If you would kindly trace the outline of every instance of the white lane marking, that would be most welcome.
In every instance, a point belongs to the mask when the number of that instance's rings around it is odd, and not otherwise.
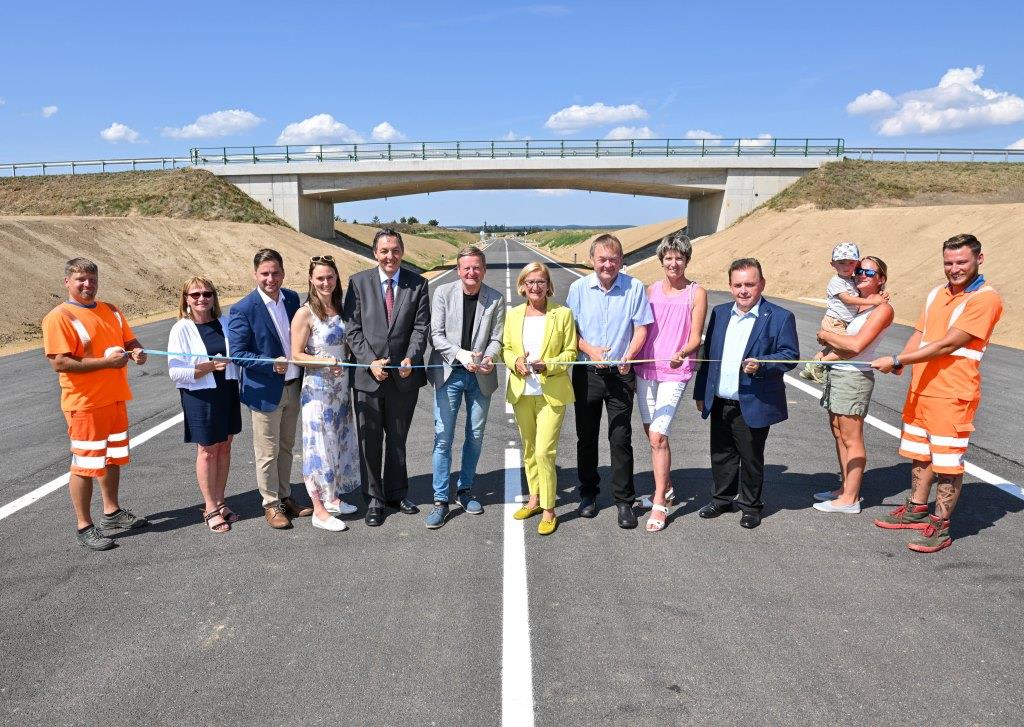
[[[514,519],[513,515],[523,498],[521,491],[521,476],[522,462],[520,449],[511,446],[505,450],[505,474],[503,568],[502,676],[502,727],[534,727],[534,706],[532,684],[532,661],[530,643],[528,583],[526,565],[524,523]],[[510,295],[509,241],[505,239],[506,267],[506,311],[511,308]],[[506,401],[506,413],[512,413],[512,407]],[[506,369],[506,388],[509,374]]]
[[[1011,495],[1020,499],[1024,500],[1024,488],[978,466],[965,461],[964,468],[966,473]],[[870,415],[865,417],[865,422],[879,430],[892,436],[897,439],[901,439],[901,429]],[[821,395],[821,391],[801,380],[785,375],[784,380],[792,386],[819,399]]]
[[[0,508],[0,520],[4,519],[53,492],[67,485],[69,481],[69,473],[64,474],[7,504]],[[183,421],[183,414],[179,414],[130,439],[130,449],[133,449]]]
[[[505,452],[505,485],[503,571],[502,710],[501,724],[505,727],[532,727],[534,723],[534,706],[532,684],[532,664],[530,638],[528,585],[526,567],[524,523],[513,518],[521,490],[521,455],[517,448],[507,448]]]

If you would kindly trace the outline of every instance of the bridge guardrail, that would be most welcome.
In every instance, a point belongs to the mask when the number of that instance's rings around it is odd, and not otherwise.
[[[338,161],[532,158],[716,156],[842,156],[845,144],[842,138],[825,139],[806,138],[802,139],[636,139],[614,140],[543,140],[362,143],[194,148],[189,151],[192,163],[198,165],[243,163],[247,164]]]
[[[1005,162],[1016,161],[1024,161],[1024,149],[966,148],[955,148],[935,147],[931,148],[887,147],[847,147],[844,152],[844,156],[857,159],[911,161],[911,157],[926,157],[925,161],[942,161],[944,157],[969,161],[1000,159]]]
[[[129,166],[131,170],[159,168],[164,169],[171,169],[188,166],[192,166],[191,157],[168,157],[107,159],[34,162],[0,163],[0,175],[18,176],[18,171],[27,172],[35,171],[44,176],[57,170],[66,170],[58,173],[66,173],[75,174],[81,170],[88,170],[106,172],[109,167],[119,171]]]

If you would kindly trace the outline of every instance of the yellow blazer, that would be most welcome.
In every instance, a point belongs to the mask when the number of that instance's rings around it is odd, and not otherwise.
[[[571,310],[550,300],[548,305],[542,349],[540,356],[547,366],[547,370],[539,375],[543,395],[548,403],[554,405],[566,405],[574,402],[574,394],[568,366],[557,364],[575,361],[577,357],[577,334]],[[503,333],[502,357],[509,370],[506,399],[513,404],[522,396],[525,386],[524,379],[515,372],[515,360],[525,354],[522,337],[523,326],[527,304],[523,303],[507,312]]]

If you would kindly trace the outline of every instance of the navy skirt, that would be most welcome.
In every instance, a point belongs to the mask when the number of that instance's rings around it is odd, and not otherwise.
[[[184,417],[184,442],[208,446],[226,441],[229,435],[238,434],[241,430],[241,417],[238,382],[224,378],[222,373],[216,371],[217,384],[215,388],[195,390],[179,389]]]

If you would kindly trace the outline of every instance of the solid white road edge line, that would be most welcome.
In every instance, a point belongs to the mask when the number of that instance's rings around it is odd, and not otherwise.
[[[0,520],[4,519],[53,492],[67,485],[69,481],[69,473],[64,474],[7,504],[0,508]],[[130,439],[129,449],[133,449],[174,426],[183,422],[183,414],[179,413],[175,416]]]

